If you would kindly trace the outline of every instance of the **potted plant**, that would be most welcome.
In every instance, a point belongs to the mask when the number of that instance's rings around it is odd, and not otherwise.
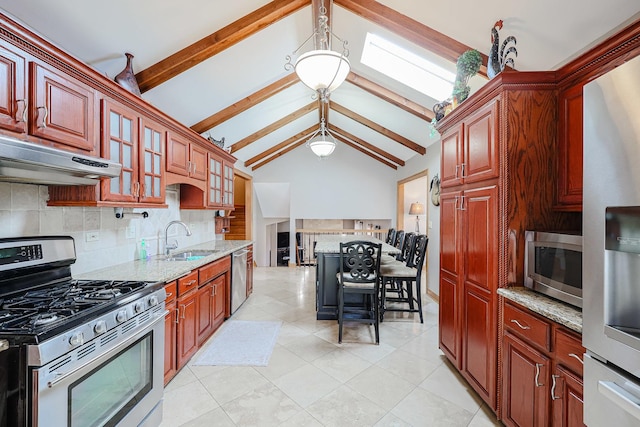
[[[468,85],[468,80],[478,72],[482,63],[482,56],[476,49],[470,49],[461,54],[456,63],[457,72],[452,94],[455,103],[464,101],[468,96],[470,92],[470,88]]]

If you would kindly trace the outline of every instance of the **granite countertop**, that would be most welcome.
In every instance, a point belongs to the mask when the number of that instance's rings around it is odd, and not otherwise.
[[[213,254],[191,261],[166,261],[163,256],[153,256],[146,260],[136,260],[85,273],[73,278],[80,279],[113,280],[152,281],[160,281],[169,282],[185,275],[202,266],[229,255],[233,252],[251,245],[254,242],[247,240],[215,240],[172,251],[176,253],[194,250],[216,250]]]
[[[396,254],[400,252],[397,248],[371,236],[363,235],[340,235],[333,234],[329,235],[319,235],[316,240],[315,253],[339,253],[339,242],[347,242],[357,240],[363,240],[382,244],[382,254]]]
[[[513,287],[509,288],[500,288],[497,290],[498,294],[527,308],[578,333],[582,333],[582,311],[579,309],[564,303],[558,301],[524,287]]]

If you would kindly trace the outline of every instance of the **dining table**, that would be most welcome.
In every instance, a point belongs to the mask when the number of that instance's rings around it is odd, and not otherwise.
[[[331,234],[327,235],[318,235],[315,242],[314,253],[317,259],[316,268],[316,302],[317,320],[333,320],[338,318],[338,282],[337,275],[340,269],[340,243],[345,243],[357,240],[373,242],[382,244],[381,249],[383,255],[396,255],[401,251],[397,248],[388,244],[381,240],[369,235],[339,234]],[[349,299],[345,299],[345,304],[350,305],[362,305],[364,302],[361,295],[351,295]]]

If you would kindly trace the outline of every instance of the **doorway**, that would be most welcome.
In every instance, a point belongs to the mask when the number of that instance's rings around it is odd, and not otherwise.
[[[398,182],[397,197],[397,225],[396,229],[416,232],[418,229],[420,234],[429,234],[428,195],[429,176],[428,169],[404,179]],[[409,214],[412,203],[420,203],[423,213],[416,215]]]
[[[237,170],[234,173],[234,210],[231,215],[230,220],[229,232],[225,236],[225,240],[252,240],[252,176]]]

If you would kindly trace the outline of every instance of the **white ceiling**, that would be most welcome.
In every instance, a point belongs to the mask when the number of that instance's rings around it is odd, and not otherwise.
[[[218,0],[191,0],[179,2],[172,0],[113,0],[106,2],[79,0],[0,0],[0,8],[67,51],[110,77],[115,76],[125,66],[124,51],[134,54],[134,70],[138,72],[267,4],[267,0],[222,1]],[[536,1],[490,0],[483,1],[377,0],[383,4],[488,55],[490,47],[490,30],[496,20],[502,19],[505,25],[499,36],[515,35],[519,55],[515,60],[516,70],[553,70],[564,64],[612,32],[640,17],[640,0],[610,0],[606,2],[591,0]],[[181,74],[143,94],[143,98],[189,127],[287,75],[284,68],[285,56],[290,54],[311,34],[313,26],[310,5]],[[352,71],[430,109],[436,101],[389,79],[359,62],[366,32],[373,32],[390,39],[423,56],[433,56],[429,52],[334,4],[332,19],[332,32],[349,42]],[[432,143],[427,122],[392,105],[349,83],[345,83],[331,95],[331,100],[425,147]],[[312,92],[300,83],[293,86],[212,129],[210,134],[217,139],[224,137],[228,146],[312,102]],[[394,141],[332,110],[329,122],[405,161],[418,154]],[[240,161],[247,160],[318,122],[318,113],[314,111],[234,153]],[[475,88],[484,81],[476,77]],[[455,64],[445,62],[454,72]],[[286,162],[286,155],[275,161]]]

